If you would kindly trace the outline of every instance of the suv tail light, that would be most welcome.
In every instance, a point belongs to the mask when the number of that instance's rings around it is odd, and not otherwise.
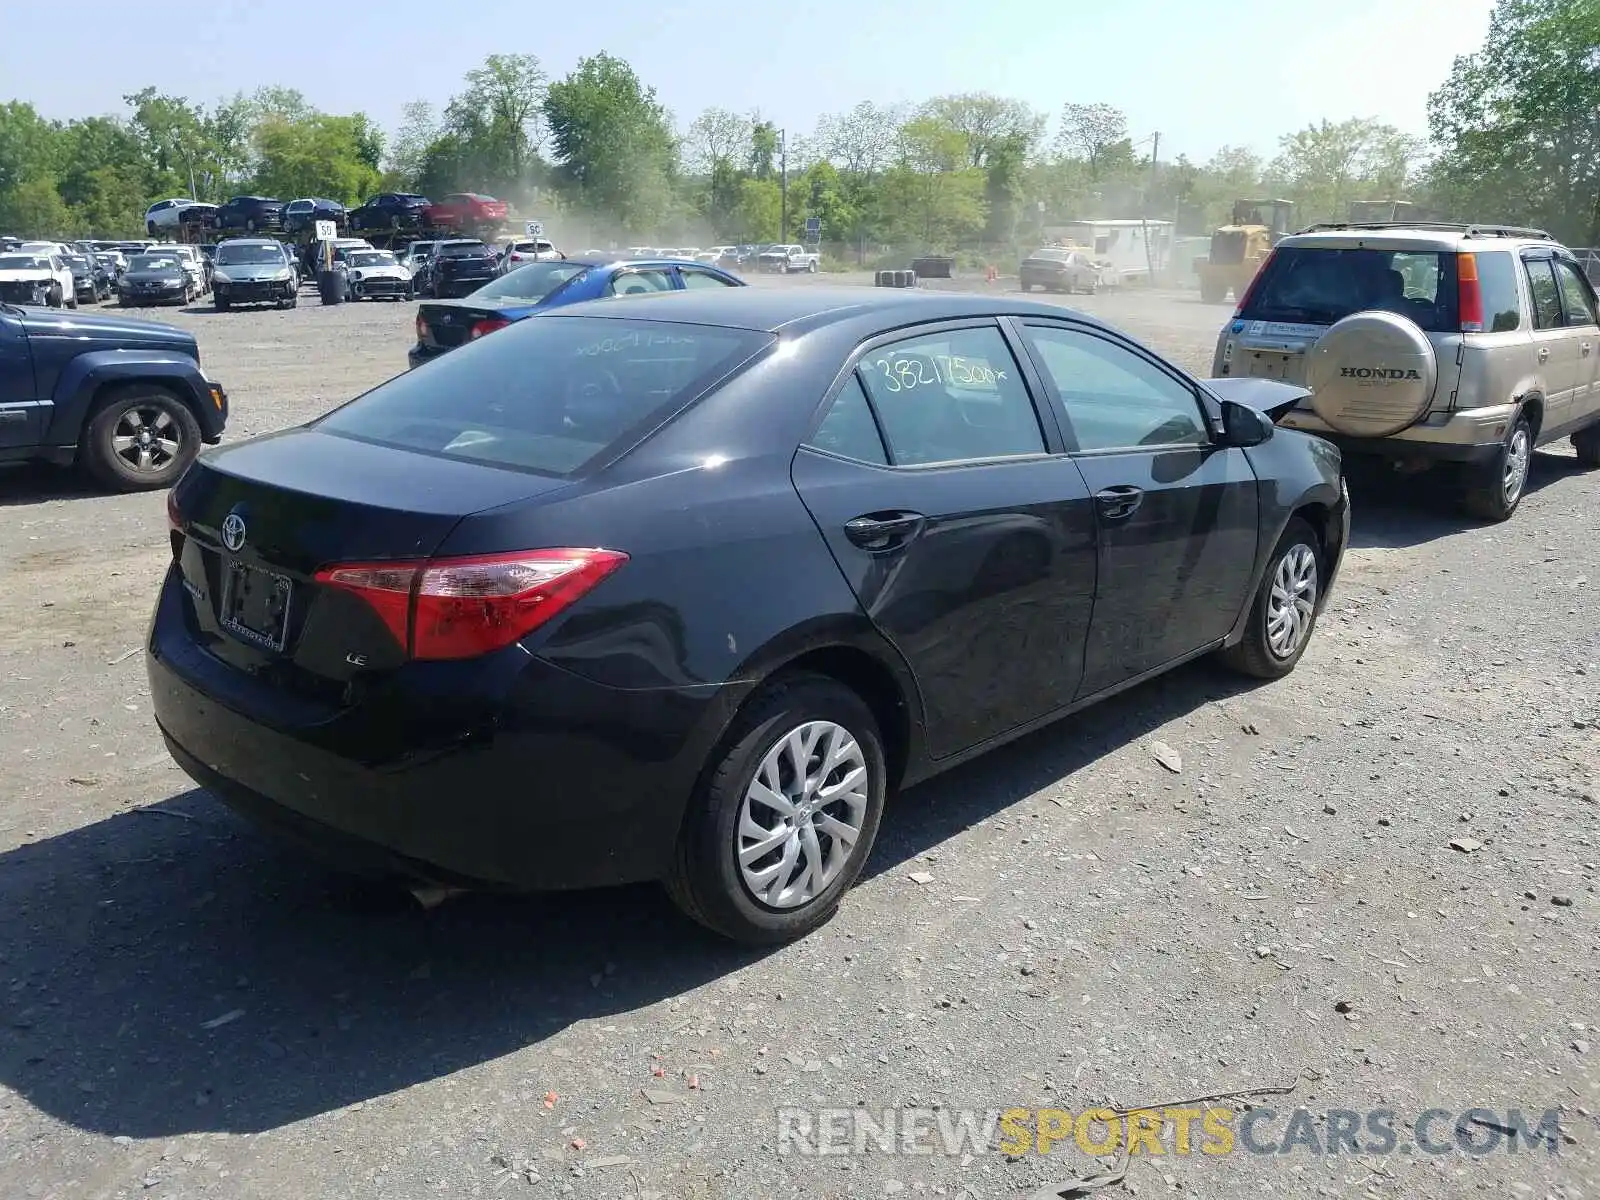
[[[1234,316],[1239,319],[1247,309],[1255,291],[1266,274],[1275,257],[1276,248],[1272,248],[1262,261],[1255,274],[1239,299]]]
[[[486,556],[332,565],[316,572],[316,581],[357,595],[370,606],[413,660],[465,659],[489,653],[520,640],[578,600],[629,559],[625,553],[601,549],[556,548]]]
[[[1483,302],[1476,255],[1472,253],[1459,253],[1457,257],[1459,329],[1464,333],[1482,332],[1484,327]]]
[[[419,313],[415,321],[415,326],[418,342],[425,342],[427,338],[428,330],[427,324],[423,316]]]
[[[470,327],[469,340],[474,340],[508,326],[511,322],[503,318],[486,318],[476,322]]]

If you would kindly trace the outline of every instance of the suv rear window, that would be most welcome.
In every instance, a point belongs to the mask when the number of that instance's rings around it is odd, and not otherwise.
[[[1377,309],[1405,315],[1427,332],[1458,331],[1456,255],[1452,253],[1424,251],[1299,246],[1279,248],[1249,296],[1249,306],[1238,315],[1242,319],[1328,326],[1355,312]]]
[[[587,317],[546,317],[523,320],[401,375],[346,404],[314,425],[320,430],[397,448],[559,476],[572,476],[628,447],[774,338],[768,332],[652,321]]]

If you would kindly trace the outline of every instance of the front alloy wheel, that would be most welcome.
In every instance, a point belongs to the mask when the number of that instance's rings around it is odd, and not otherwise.
[[[1292,546],[1279,560],[1269,592],[1265,616],[1267,648],[1279,659],[1289,659],[1300,649],[1309,635],[1314,618],[1318,585],[1318,566],[1315,550],[1301,541]]]
[[[685,814],[674,856],[664,881],[671,897],[688,916],[722,935],[748,944],[778,944],[799,938],[827,921],[865,864],[875,838],[887,789],[887,771],[877,721],[860,696],[834,679],[808,673],[780,677],[749,702],[710,761]]]
[[[1273,551],[1265,575],[1257,589],[1241,641],[1218,652],[1218,658],[1225,666],[1242,674],[1261,679],[1279,679],[1292,671],[1307,647],[1316,622],[1321,596],[1322,560],[1319,551],[1320,542],[1310,524],[1298,517],[1290,520]]]

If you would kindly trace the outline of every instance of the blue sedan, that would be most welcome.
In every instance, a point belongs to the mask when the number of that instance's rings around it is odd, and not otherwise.
[[[575,258],[530,263],[496,279],[462,298],[428,301],[420,304],[416,321],[417,341],[407,356],[413,368],[456,347],[546,309],[620,295],[636,295],[692,289],[747,286],[736,276],[707,264],[671,259],[618,259],[584,256]]]

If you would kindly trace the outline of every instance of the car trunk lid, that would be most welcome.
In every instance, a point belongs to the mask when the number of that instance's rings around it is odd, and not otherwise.
[[[565,480],[394,449],[310,428],[290,430],[199,458],[174,493],[174,548],[197,640],[217,659],[301,696],[336,703],[355,703],[356,685],[369,686],[405,662],[405,651],[377,613],[360,599],[317,580],[317,571],[334,563],[412,561],[428,558],[466,515],[561,489]]]
[[[490,305],[477,305],[434,302],[419,305],[417,323],[418,340],[430,348],[447,349],[463,345],[472,338],[472,329],[481,322],[505,320],[498,307]]]

